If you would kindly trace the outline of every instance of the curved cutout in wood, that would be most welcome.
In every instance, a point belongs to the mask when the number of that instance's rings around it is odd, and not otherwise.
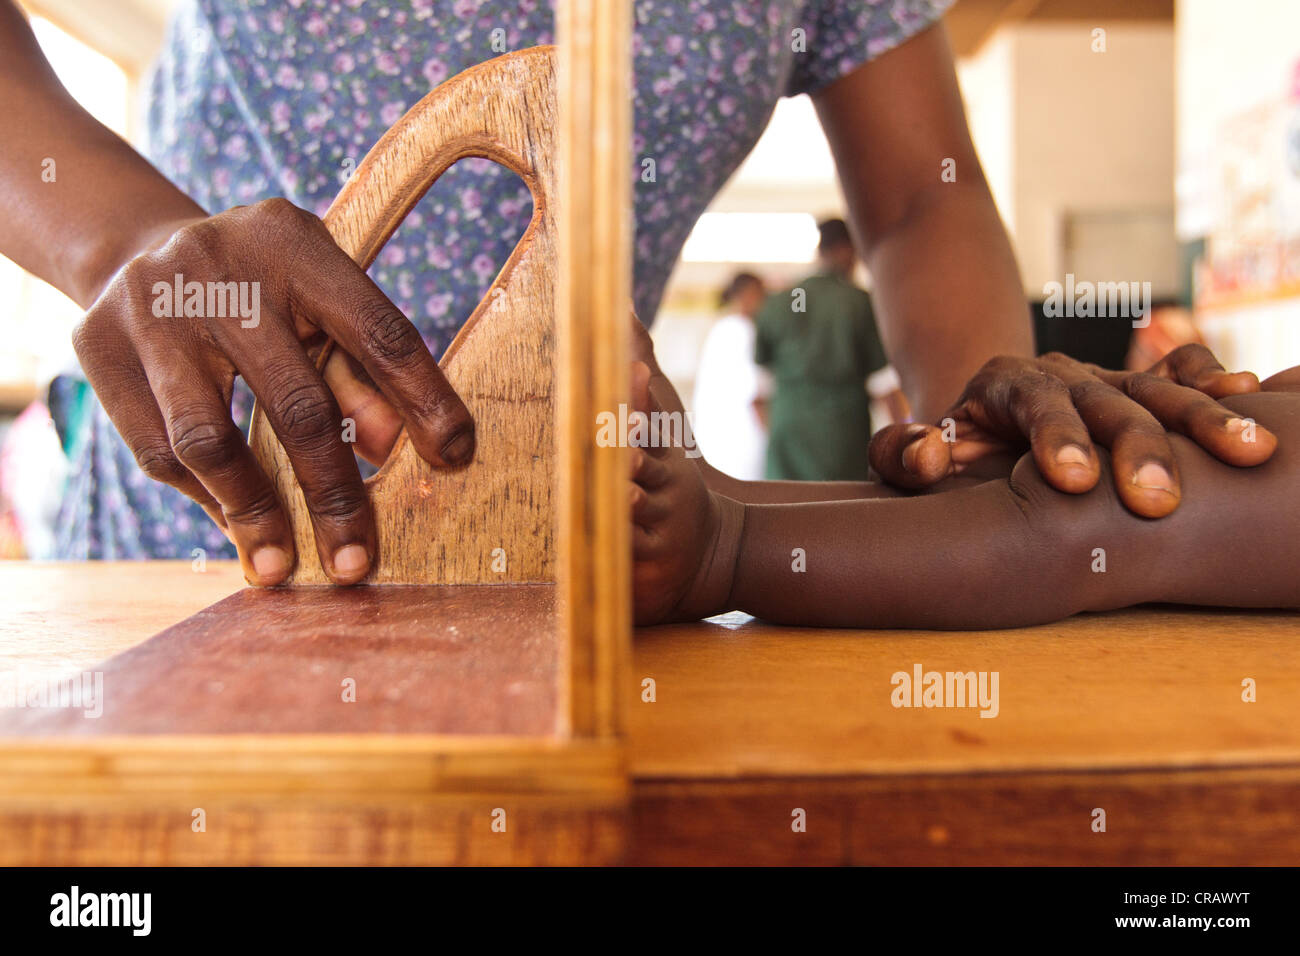
[[[382,470],[366,482],[377,524],[378,556],[365,583],[428,584],[551,582],[555,580],[555,437],[554,391],[556,243],[555,47],[537,47],[491,59],[448,80],[418,102],[370,151],[324,216],[324,224],[339,246],[363,268],[368,267],[414,205],[452,164],[466,157],[484,157],[518,173],[533,194],[533,218],[499,275],[442,357],[441,368],[476,420],[477,447],[474,461],[460,469],[434,468],[419,458],[403,431]],[[329,584],[318,557],[308,511],[290,462],[260,409],[255,408],[249,437],[253,452],[272,480],[293,528],[298,562],[289,584]],[[327,343],[316,361],[322,368],[333,343]]]

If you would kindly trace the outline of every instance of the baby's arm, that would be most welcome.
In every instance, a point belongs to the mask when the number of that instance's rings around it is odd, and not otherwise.
[[[805,481],[747,480],[735,478],[713,467],[701,456],[693,460],[709,490],[741,502],[759,504],[893,498],[916,493],[905,491],[877,481]],[[649,391],[658,410],[685,416],[685,410],[680,396],[658,365],[649,334],[637,319],[633,318],[633,357],[649,369]],[[979,477],[952,477],[926,489],[925,492],[940,492],[971,485],[999,473],[1005,476],[1015,459],[1004,456],[991,456],[977,470]]]
[[[798,504],[742,504],[708,491],[710,526],[719,529],[709,548],[688,558],[692,577],[675,602],[650,605],[638,590],[638,620],[692,618],[735,608],[780,623],[833,626],[969,628],[1016,626],[1054,620],[1082,610],[1098,610],[1151,601],[1254,607],[1300,607],[1300,509],[1294,501],[1300,474],[1300,393],[1269,392],[1226,399],[1225,404],[1273,431],[1279,449],[1268,462],[1249,470],[1223,465],[1180,436],[1172,436],[1184,490],[1182,507],[1160,521],[1138,518],[1123,508],[1109,479],[1082,495],[1064,495],[1044,483],[1030,458],[1021,459],[1010,479],[928,497]],[[691,474],[682,469],[678,495],[690,498]]]
[[[1079,611],[1106,609],[1150,601],[1253,607],[1300,606],[1300,511],[1295,498],[1300,475],[1300,394],[1267,393],[1224,400],[1236,411],[1266,426],[1279,438],[1279,450],[1267,463],[1249,470],[1223,465],[1180,436],[1173,437],[1184,490],[1182,507],[1163,520],[1140,519],[1124,509],[1108,479],[1083,495],[1065,495],[1047,486],[1028,456],[1018,464],[1010,479],[937,496],[898,500],[746,507],[729,604],[765,619],[789,623],[844,626],[969,628],[1019,626],[1058,619]]]

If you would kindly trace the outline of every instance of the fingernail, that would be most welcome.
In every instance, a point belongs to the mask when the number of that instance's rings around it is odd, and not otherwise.
[[[1153,463],[1149,463],[1142,466],[1135,474],[1132,483],[1139,487],[1155,490],[1159,490],[1172,492],[1172,479],[1168,471],[1161,466]]]
[[[341,576],[350,577],[365,571],[369,564],[369,557],[365,548],[357,544],[351,544],[340,548],[335,552],[333,562],[335,572]]]
[[[1072,444],[1063,445],[1058,451],[1055,458],[1057,464],[1087,466],[1090,460],[1088,454],[1082,447]]]
[[[253,569],[261,579],[280,579],[287,573],[291,561],[290,556],[284,549],[274,546],[265,546],[256,550],[252,556]]]
[[[441,449],[441,456],[446,463],[453,465],[459,465],[467,463],[472,457],[475,445],[475,437],[472,429],[464,429],[450,439]]]
[[[1226,429],[1230,432],[1242,432],[1246,427],[1246,423],[1244,419],[1237,417],[1228,420],[1225,424]]]

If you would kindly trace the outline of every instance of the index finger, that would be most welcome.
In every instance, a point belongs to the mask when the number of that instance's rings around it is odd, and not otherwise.
[[[307,274],[298,273],[289,281],[289,298],[294,312],[301,312],[329,334],[338,345],[357,360],[404,421],[409,438],[420,456],[433,465],[463,465],[472,459],[475,448],[475,428],[469,410],[447,380],[415,327],[364,271],[336,245],[322,226],[312,271]]]
[[[1261,386],[1258,379],[1252,372],[1228,373],[1212,352],[1204,346],[1196,343],[1190,343],[1174,348],[1148,370],[1148,374],[1200,392],[1213,398],[1258,392]],[[1133,372],[1107,370],[1090,364],[1085,366],[1086,370],[1114,387],[1123,389],[1125,381]]]
[[[1195,389],[1213,398],[1256,392],[1261,389],[1257,376],[1250,372],[1228,373],[1211,351],[1203,345],[1192,343],[1177,347],[1166,355],[1148,371],[1155,376],[1168,379],[1179,385]]]

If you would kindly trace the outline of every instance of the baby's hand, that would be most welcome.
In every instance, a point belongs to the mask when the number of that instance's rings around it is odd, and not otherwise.
[[[685,427],[669,428],[649,391],[650,370],[643,362],[632,363],[632,393],[635,412],[647,416],[652,426],[643,430],[649,441],[632,448],[631,498],[633,529],[633,589],[635,622],[639,625],[694,619],[726,611],[743,522],[743,505],[708,490],[696,461],[688,456],[684,441]]]

